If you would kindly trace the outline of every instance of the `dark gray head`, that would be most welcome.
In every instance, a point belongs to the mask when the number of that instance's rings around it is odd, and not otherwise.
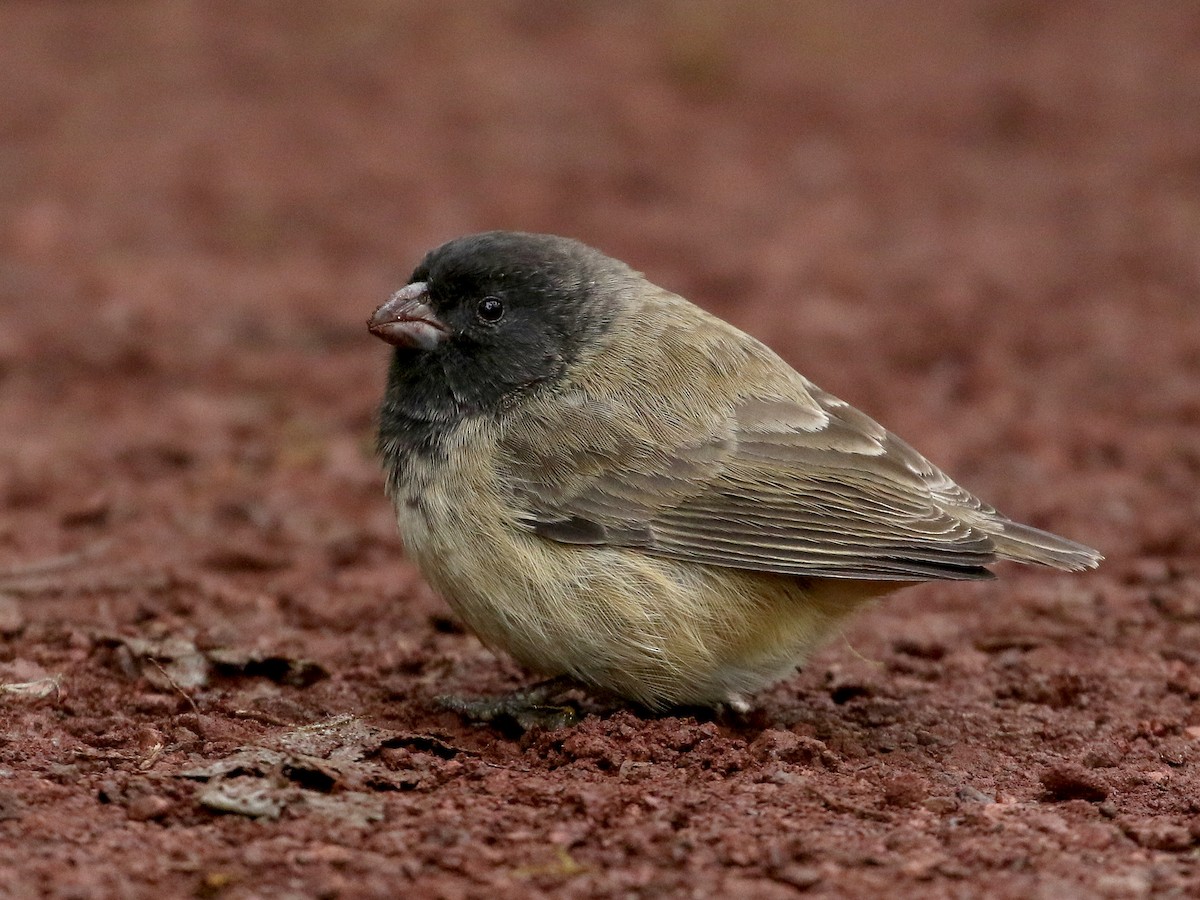
[[[432,448],[446,426],[467,416],[498,412],[513,396],[559,379],[584,346],[607,330],[620,289],[635,276],[626,266],[581,243],[557,236],[494,231],[457,238],[431,251],[414,271],[408,283],[377,310],[368,325],[373,334],[395,346],[381,417],[380,448]]]

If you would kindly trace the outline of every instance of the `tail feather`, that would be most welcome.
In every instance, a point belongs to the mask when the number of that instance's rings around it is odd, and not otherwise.
[[[1001,531],[992,535],[998,558],[1049,566],[1066,571],[1079,571],[1095,568],[1103,558],[1099,552],[1091,548],[1046,531],[1004,519]]]

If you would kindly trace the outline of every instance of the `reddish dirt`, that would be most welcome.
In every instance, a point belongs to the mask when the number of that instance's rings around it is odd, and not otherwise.
[[[832,895],[1052,897],[1200,896],[1200,13],[1194,3],[804,4],[244,4],[5,3],[0,8],[0,804],[0,895],[62,897]],[[767,340],[818,383],[871,412],[1005,512],[1103,548],[1108,562],[1084,577],[1014,569],[992,584],[914,587],[866,612],[794,678],[762,696],[747,721],[605,712],[564,731],[515,734],[465,724],[431,703],[440,692],[500,692],[529,678],[461,632],[404,558],[369,445],[387,349],[366,334],[364,320],[430,245],[487,226],[553,231],[588,239]]]

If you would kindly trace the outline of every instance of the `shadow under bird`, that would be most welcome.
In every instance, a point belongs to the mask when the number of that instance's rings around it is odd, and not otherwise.
[[[992,578],[987,566],[1003,559],[1075,571],[1096,567],[1102,556],[1088,547],[1009,519],[962,488],[908,445],[866,415],[809,382],[765,345],[589,246],[558,236],[490,231],[453,240],[432,251],[369,322],[370,333],[395,346],[380,414],[378,445],[405,546],[431,584],[484,643],[546,676],[563,676],[649,707],[726,704],[744,711],[748,695],[788,675],[836,624],[866,600],[918,581]]]

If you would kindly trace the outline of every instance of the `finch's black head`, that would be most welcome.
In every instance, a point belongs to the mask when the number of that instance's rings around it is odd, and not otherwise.
[[[607,331],[623,286],[635,276],[626,266],[581,243],[556,236],[506,232],[488,232],[455,239],[431,251],[414,271],[408,284],[378,309],[368,325],[373,334],[396,346],[381,418],[380,446],[399,436],[386,433],[419,422],[449,424],[465,416],[492,413],[523,391],[552,384],[561,377],[583,347]]]

